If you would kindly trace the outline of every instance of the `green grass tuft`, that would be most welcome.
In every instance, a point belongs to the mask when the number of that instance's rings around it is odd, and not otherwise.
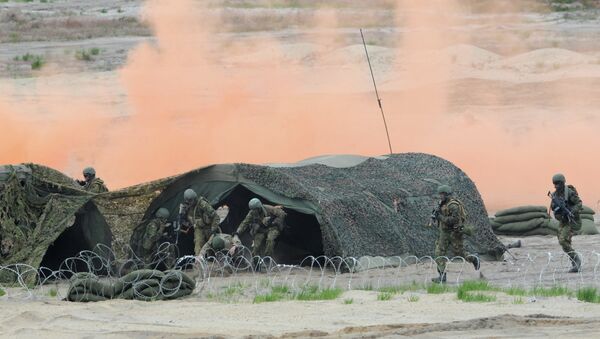
[[[477,291],[498,291],[499,289],[490,285],[487,281],[482,281],[478,280],[476,281],[466,281],[458,287],[457,294],[457,298],[465,302],[489,302],[497,300],[495,296],[478,293],[470,293]]]
[[[554,286],[549,288],[537,287],[533,288],[530,293],[536,296],[550,297],[561,296],[572,296],[573,292],[568,290],[566,287],[562,286]]]
[[[436,284],[432,284],[428,285],[426,289],[428,294],[441,294],[451,292],[453,291],[453,288],[445,284],[440,284],[434,283]]]
[[[410,295],[407,300],[410,302],[415,302],[419,301],[420,297],[417,295]]]
[[[527,291],[525,289],[516,287],[511,287],[503,290],[506,294],[514,296],[523,296],[527,295]]]
[[[320,290],[315,286],[310,286],[305,288],[297,294],[296,294],[294,299],[303,301],[314,300],[332,300],[337,298],[343,293],[342,289],[338,288],[331,288]]]
[[[382,292],[378,294],[377,299],[377,300],[382,301],[386,301],[391,300],[393,294],[392,293]]]
[[[353,304],[353,299],[351,298],[347,299],[344,299],[344,304]]]
[[[512,302],[514,304],[524,304],[524,301],[522,297],[516,297],[518,298],[514,298]]]
[[[580,289],[579,289],[576,294],[578,300],[586,302],[595,303],[600,303],[600,296],[596,287],[585,287]]]
[[[279,293],[275,293],[271,292],[271,293],[260,295],[256,295],[253,301],[254,303],[271,302],[279,301],[283,299],[284,299],[284,295]]]
[[[0,297],[4,296],[6,293],[4,289],[0,288]]]

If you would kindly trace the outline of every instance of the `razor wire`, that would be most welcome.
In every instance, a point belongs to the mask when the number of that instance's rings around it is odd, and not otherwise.
[[[143,300],[167,299],[177,297],[180,290],[184,288],[193,289],[190,298],[205,299],[237,289],[247,289],[247,298],[266,293],[276,286],[284,286],[293,291],[300,291],[310,287],[320,290],[330,289],[351,290],[379,290],[384,288],[414,285],[427,286],[437,274],[437,263],[445,260],[448,284],[457,285],[468,280],[486,279],[489,284],[503,288],[518,288],[530,290],[537,288],[561,287],[573,289],[584,287],[600,287],[600,252],[594,251],[575,252],[581,259],[581,270],[577,273],[568,273],[572,259],[564,252],[532,253],[522,253],[517,259],[506,256],[501,262],[482,262],[481,269],[478,273],[469,264],[468,257],[397,256],[393,257],[373,257],[309,256],[292,265],[279,263],[272,257],[253,256],[249,248],[241,246],[233,255],[226,252],[216,252],[204,258],[189,255],[180,257],[178,247],[164,242],[148,262],[136,255],[131,248],[122,248],[118,251],[104,245],[99,245],[92,250],[86,250],[64,260],[54,269],[33,266],[20,263],[0,266],[0,299],[20,299],[29,300],[52,299],[64,300],[73,288],[79,293],[93,292],[101,296],[98,300],[113,299],[117,290],[128,297]],[[115,253],[128,253],[127,258],[118,258]],[[496,267],[486,272],[487,264]],[[89,279],[85,283],[77,282],[81,278]]]

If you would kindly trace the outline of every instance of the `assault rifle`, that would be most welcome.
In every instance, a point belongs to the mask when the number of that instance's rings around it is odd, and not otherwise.
[[[551,199],[551,208],[555,216],[559,215],[568,220],[566,221],[570,224],[575,222],[575,216],[572,211],[568,208],[567,203],[564,197],[559,196],[555,193],[548,191],[548,195]]]
[[[428,226],[429,227],[431,227],[439,223],[439,220],[438,220],[440,212],[441,212],[442,200],[440,200],[437,206],[433,209],[431,214],[430,216],[430,220]]]

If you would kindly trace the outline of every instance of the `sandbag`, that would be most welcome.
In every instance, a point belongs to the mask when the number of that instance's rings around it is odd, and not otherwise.
[[[495,222],[495,218],[490,218],[489,220],[492,227],[492,229],[496,229],[500,227],[501,226],[503,225],[500,223]]]
[[[582,225],[581,229],[579,233],[583,235],[592,235],[597,234],[599,233],[597,228],[594,222],[586,219],[582,219]]]
[[[513,214],[500,217],[496,217],[494,221],[501,224],[505,224],[517,222],[528,221],[533,219],[542,218],[549,219],[550,217],[545,210],[544,212],[531,212],[519,214]]]
[[[594,221],[594,216],[590,214],[581,214],[580,216],[582,220],[584,219]]]
[[[545,221],[544,222],[541,226],[544,228],[546,228],[554,231],[554,235],[555,234],[558,232],[559,222],[556,220],[554,219],[550,219]]]
[[[500,217],[510,215],[516,214],[520,214],[534,212],[543,212],[547,211],[547,207],[543,206],[518,206],[520,207],[516,207],[499,211],[495,214],[496,217]]]
[[[584,214],[589,214],[594,215],[595,213],[595,211],[591,208],[587,206],[584,205],[582,208],[581,212],[579,213]]]
[[[542,218],[537,218],[531,220],[506,224],[504,224],[496,230],[500,234],[521,234],[531,230],[542,225],[546,219]]]

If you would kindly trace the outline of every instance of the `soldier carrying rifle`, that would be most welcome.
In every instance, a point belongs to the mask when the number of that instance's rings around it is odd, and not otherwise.
[[[465,232],[464,224],[466,220],[466,213],[462,202],[452,196],[452,188],[447,185],[440,185],[437,190],[440,200],[437,206],[433,211],[431,216],[430,227],[437,223],[439,230],[439,236],[436,242],[435,254],[436,258],[438,277],[432,279],[433,282],[440,283],[446,282],[446,258],[441,257],[446,255],[450,246],[452,247],[455,256],[463,257],[466,261],[471,262],[477,271],[480,267],[480,262],[478,257],[468,254],[464,251],[463,240]]]
[[[564,174],[555,174],[552,179],[555,189],[555,193],[547,192],[551,199],[551,203],[550,207],[555,217],[559,222],[558,236],[558,240],[564,252],[568,255],[571,260],[572,266],[568,273],[576,273],[581,271],[581,259],[577,253],[573,249],[571,242],[574,231],[581,230],[581,222],[580,213],[582,209],[582,202],[574,185],[566,185],[566,180]]]

